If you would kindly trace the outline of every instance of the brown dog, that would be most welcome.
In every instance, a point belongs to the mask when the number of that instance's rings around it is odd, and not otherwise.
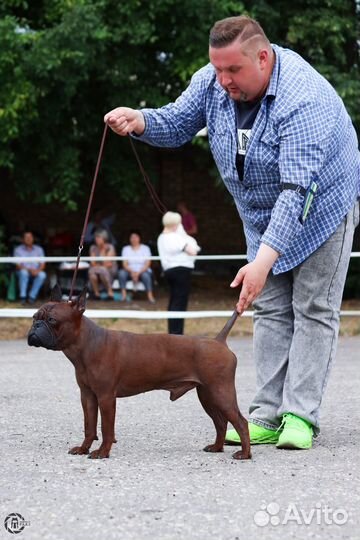
[[[161,334],[139,335],[127,332],[110,331],[100,327],[84,316],[86,296],[86,289],[75,301],[61,302],[62,294],[59,286],[55,286],[51,294],[51,299],[35,313],[32,327],[28,335],[28,344],[53,350],[61,350],[74,365],[77,382],[81,391],[81,401],[83,409],[85,437],[81,445],[70,449],[69,454],[88,454],[93,441],[98,439],[97,434],[98,407],[101,414],[102,443],[98,449],[90,453],[89,458],[108,458],[115,438],[114,433],[116,398],[130,396],[156,389],[168,390],[172,401],[178,399],[188,391],[196,387],[199,399],[204,409],[214,422],[217,436],[214,444],[206,446],[204,450],[210,452],[223,452],[227,423],[231,422],[237,431],[242,442],[242,450],[232,455],[236,459],[247,459],[251,458],[248,425],[238,408],[234,381],[237,357],[226,346],[226,338],[237,317],[236,311],[215,339]]]

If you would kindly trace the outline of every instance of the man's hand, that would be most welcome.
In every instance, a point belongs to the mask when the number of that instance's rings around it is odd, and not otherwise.
[[[242,285],[238,303],[236,305],[236,309],[240,315],[249,307],[252,302],[258,295],[264,287],[268,272],[263,266],[255,261],[253,261],[240,269],[230,286],[235,287]]]
[[[125,107],[119,107],[107,113],[104,117],[104,121],[113,131],[119,135],[124,136],[128,134],[133,132],[138,135],[140,135],[144,132],[145,128],[145,120],[142,112],[137,110]]]
[[[270,247],[262,243],[254,261],[246,265],[240,269],[230,286],[234,288],[240,285],[242,285],[238,303],[236,305],[236,309],[240,315],[248,308],[253,301],[261,292],[265,284],[268,274],[277,258],[279,257],[279,253],[274,250]]]

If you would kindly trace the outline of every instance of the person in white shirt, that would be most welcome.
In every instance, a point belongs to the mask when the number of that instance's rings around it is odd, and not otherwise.
[[[125,246],[122,250],[121,256],[125,258],[122,263],[123,268],[119,272],[119,280],[122,296],[122,300],[126,300],[126,283],[130,278],[133,282],[135,291],[138,281],[144,284],[149,302],[153,304],[155,303],[155,299],[153,295],[153,289],[151,263],[151,252],[149,247],[141,243],[141,233],[137,229],[130,232],[129,240],[130,244]]]
[[[162,268],[169,286],[170,292],[168,311],[186,311],[189,297],[191,281],[191,274],[194,267],[195,257],[200,249],[195,239],[187,235],[182,225],[181,214],[174,212],[168,212],[164,214],[162,221],[164,229],[158,238],[157,244]],[[169,334],[183,334],[184,328],[184,319],[168,319],[168,330]]]

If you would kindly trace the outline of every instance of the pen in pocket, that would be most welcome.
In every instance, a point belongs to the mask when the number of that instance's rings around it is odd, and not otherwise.
[[[304,223],[307,217],[312,203],[316,192],[318,187],[316,182],[312,181],[309,187],[306,192],[303,209],[301,219],[302,223]]]

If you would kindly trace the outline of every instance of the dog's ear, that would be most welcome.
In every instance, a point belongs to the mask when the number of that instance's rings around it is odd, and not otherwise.
[[[62,298],[62,292],[60,287],[58,283],[56,283],[56,284],[52,289],[50,295],[50,301],[55,302],[61,302]]]
[[[82,315],[85,311],[86,307],[86,301],[88,290],[89,289],[85,286],[81,293],[73,304],[76,308]]]

